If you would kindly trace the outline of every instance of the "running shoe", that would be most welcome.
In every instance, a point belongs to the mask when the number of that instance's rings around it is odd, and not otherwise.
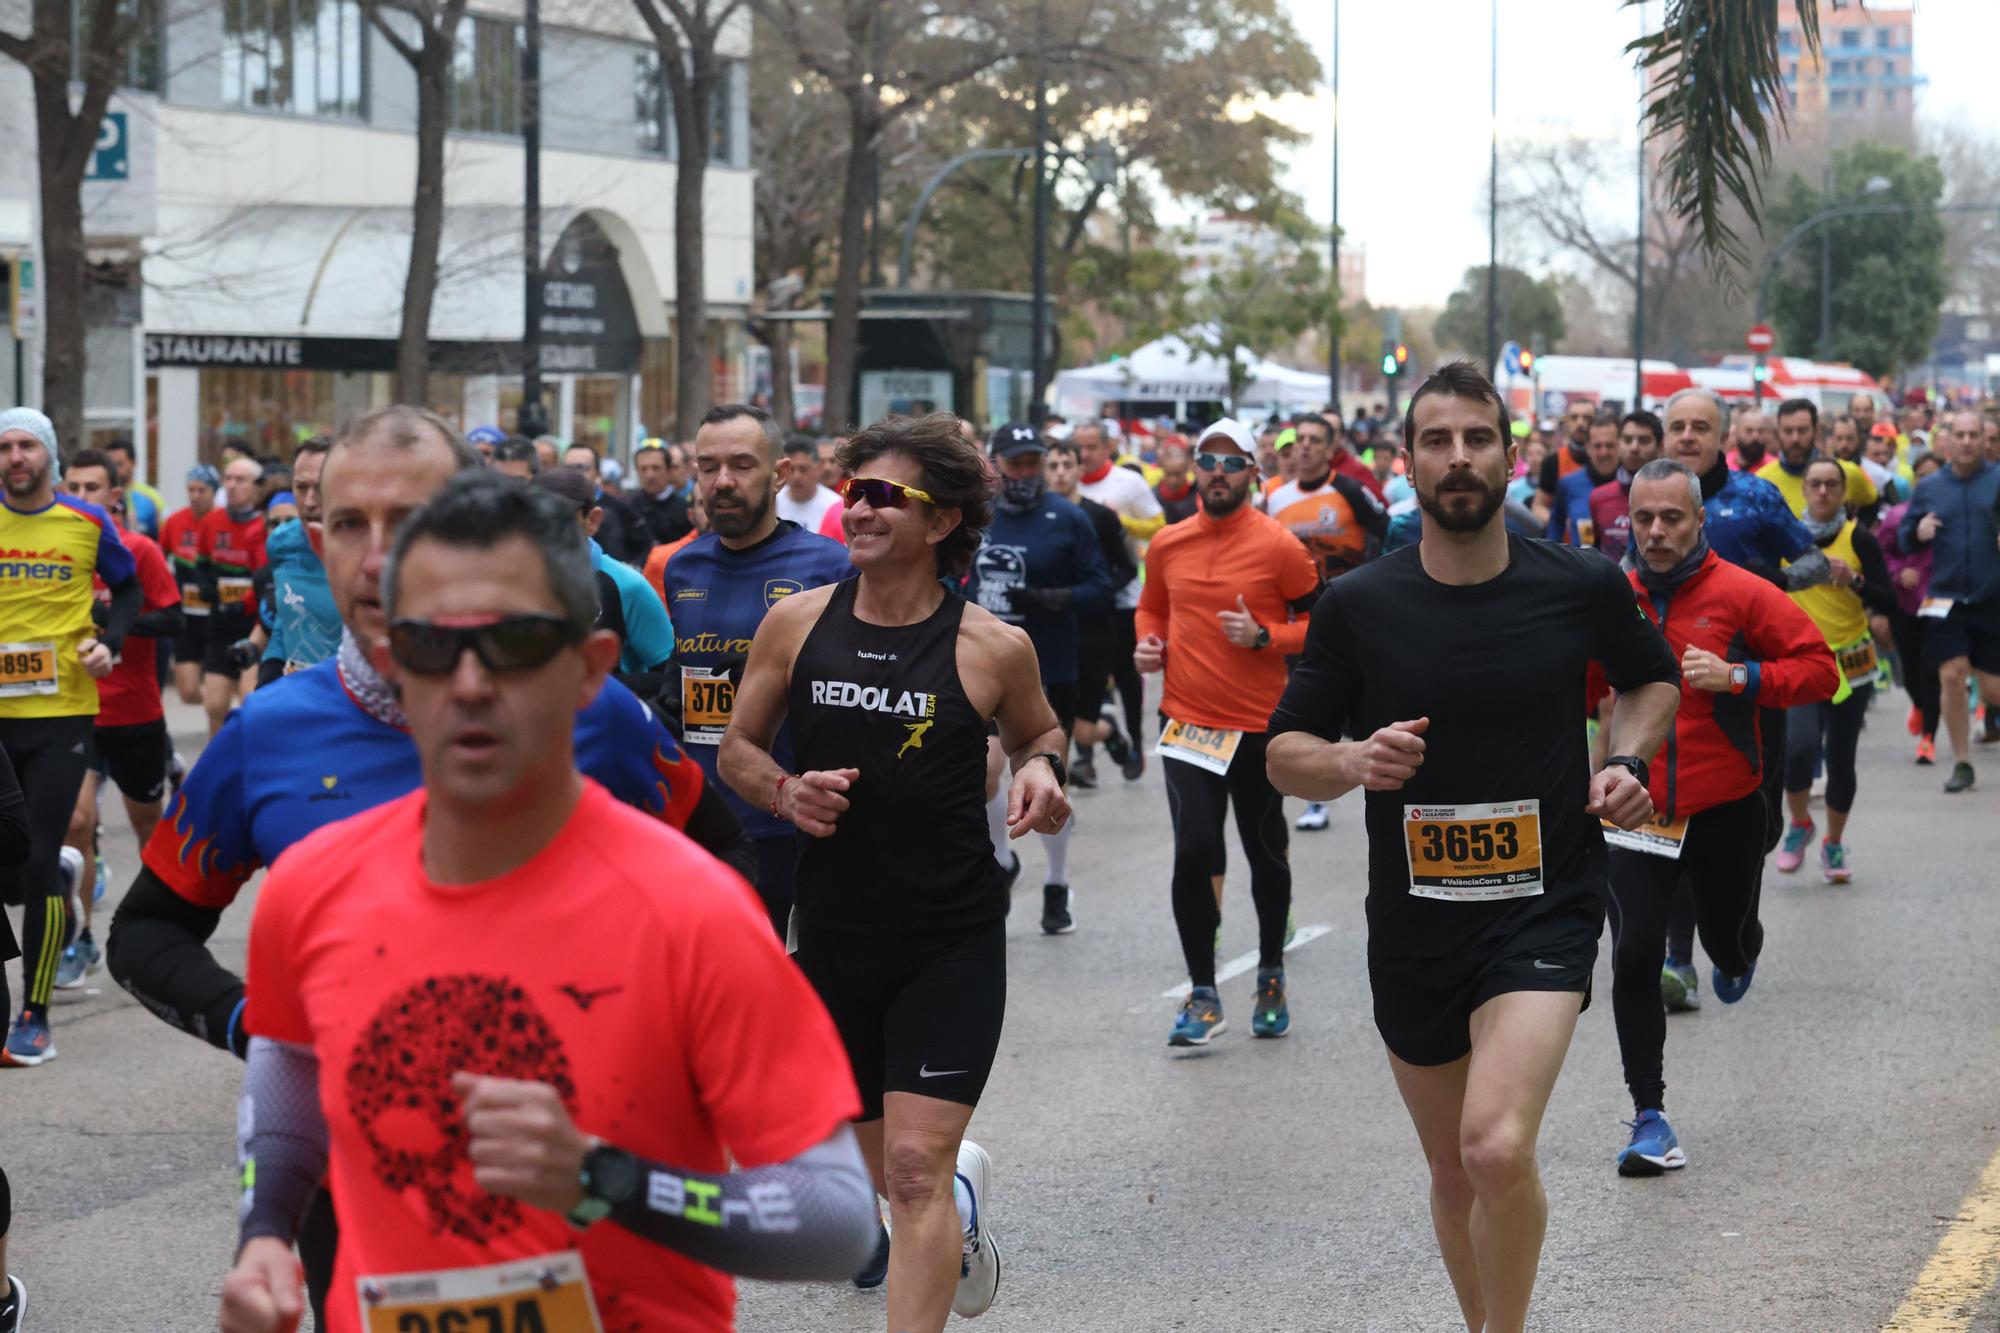
[[[1226,1021],[1218,994],[1212,986],[1194,987],[1180,1010],[1169,1038],[1169,1045],[1177,1047],[1204,1046],[1215,1036],[1226,1030]]]
[[[1782,873],[1794,873],[1801,867],[1806,849],[1816,836],[1816,825],[1809,819],[1803,823],[1795,822],[1789,823],[1785,831],[1777,857],[1777,869]]]
[[[1829,884],[1846,884],[1851,882],[1852,872],[1847,863],[1847,853],[1844,843],[1822,842],[1821,857],[1823,880]]]
[[[0,1064],[22,1067],[34,1067],[58,1055],[46,1017],[35,1017],[30,1011],[24,1009],[0,1051]]]
[[[63,938],[65,949],[74,942],[81,929],[83,920],[83,904],[80,891],[85,859],[78,849],[64,845],[59,850],[59,873],[67,909]]]
[[[1616,1156],[1618,1175],[1631,1177],[1655,1176],[1686,1166],[1686,1159],[1673,1130],[1661,1111],[1654,1109],[1640,1111],[1633,1121],[1625,1122],[1631,1129],[1630,1141]]]
[[[964,1226],[961,1272],[951,1309],[962,1318],[977,1318],[993,1304],[1000,1278],[1001,1259],[988,1210],[991,1167],[989,1154],[975,1142],[964,1140],[958,1152],[956,1184],[966,1192],[971,1220]]]
[[[102,951],[92,938],[89,930],[85,929],[72,944],[64,950],[59,963],[54,984],[56,988],[66,990],[82,988],[89,973],[94,972],[102,964]]]
[[[1934,736],[1930,734],[1920,734],[1916,742],[1914,763],[1919,766],[1933,766],[1936,760],[1936,750]]]
[[[1955,763],[1952,775],[1943,786],[1943,791],[1948,794],[1958,794],[1972,789],[1975,784],[1975,774],[1972,764],[1963,761]]]
[[[1283,968],[1268,969],[1260,968],[1257,974],[1257,984],[1252,1021],[1253,1038],[1277,1038],[1285,1036],[1289,1029],[1289,1012],[1286,997],[1285,976]]]
[[[1740,1001],[1750,988],[1757,965],[1752,963],[1747,971],[1739,977],[1730,977],[1724,974],[1719,967],[1712,967],[1712,987],[1716,995],[1723,1003],[1732,1005]]]
[[[94,870],[95,874],[92,897],[92,904],[103,903],[108,891],[108,874],[106,862],[101,849],[103,845],[104,834],[101,824],[97,826],[94,845],[97,849],[94,854]]]
[[[1075,924],[1070,909],[1072,894],[1068,886],[1061,884],[1046,884],[1044,890],[1044,907],[1040,923],[1045,935],[1063,935],[1075,932]]]
[[[1084,789],[1094,789],[1098,786],[1097,774],[1092,760],[1080,760],[1069,768],[1072,786]]]
[[[27,1295],[24,1284],[17,1278],[10,1274],[5,1276],[5,1289],[0,1291],[0,1333],[17,1333],[25,1327],[24,1321],[27,1308]]]
[[[1130,782],[1135,781],[1142,777],[1145,771],[1145,754],[1135,746],[1131,750],[1128,758],[1121,763],[1121,772],[1125,781]]]
[[[1922,735],[1922,713],[1919,706],[1912,704],[1906,720],[1906,724],[1909,734],[1914,737]]]
[[[1661,990],[1663,1003],[1667,1012],[1685,1012],[1699,1010],[1698,974],[1692,963],[1680,960],[1670,955],[1664,961],[1661,976]]]
[[[1099,719],[1107,722],[1110,727],[1110,731],[1102,746],[1113,763],[1124,766],[1129,762],[1132,754],[1132,746],[1117,725],[1107,719]]]
[[[1323,830],[1328,827],[1329,816],[1326,804],[1319,802],[1310,802],[1296,821],[1296,828],[1303,831],[1314,831]]]
[[[178,751],[174,750],[169,754],[168,777],[172,793],[179,794],[187,769],[185,761]]]
[[[1010,853],[1010,863],[1003,873],[1006,888],[1010,893],[1022,870],[1022,863],[1017,854]]]
[[[881,1286],[885,1280],[889,1261],[890,1239],[886,1226],[882,1225],[878,1212],[878,1239],[874,1253],[866,1267],[852,1278],[852,1285],[859,1290],[870,1290]]]

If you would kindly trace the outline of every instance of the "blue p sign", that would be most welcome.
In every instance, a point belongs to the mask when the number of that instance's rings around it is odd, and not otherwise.
[[[85,180],[120,181],[129,179],[130,169],[128,150],[128,113],[121,111],[109,111],[104,116],[90,161],[87,167]]]

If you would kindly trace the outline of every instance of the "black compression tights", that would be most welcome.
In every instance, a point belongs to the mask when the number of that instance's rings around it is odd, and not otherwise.
[[[44,1017],[50,1000],[67,924],[67,907],[60,880],[59,855],[87,765],[86,749],[95,720],[89,716],[0,719],[0,741],[10,757],[27,805],[31,834],[30,859],[17,871],[24,910],[21,942],[23,950],[24,1008]]]
[[[1788,710],[1787,728],[1786,787],[1789,792],[1803,792],[1811,788],[1815,768],[1823,758],[1826,772],[1825,806],[1829,811],[1845,814],[1851,811],[1858,787],[1856,760],[1859,739],[1873,691],[1872,685],[1864,685],[1839,704],[1825,701],[1795,706]]]
[[[1265,772],[1266,735],[1244,734],[1226,777],[1175,759],[1162,760],[1174,836],[1172,903],[1190,979],[1195,986],[1215,985],[1214,941],[1221,918],[1212,882],[1223,842],[1225,814],[1233,803],[1237,828],[1251,869],[1251,894],[1259,922],[1259,966],[1282,967],[1284,933],[1291,904],[1292,879],[1288,859],[1288,834],[1281,797],[1271,786]]]
[[[1120,608],[1112,612],[1114,643],[1112,662],[1112,678],[1122,703],[1128,736],[1135,751],[1143,750],[1142,734],[1144,686],[1134,660],[1136,641],[1136,610]]]
[[[1627,1083],[1636,1109],[1663,1109],[1665,1017],[1660,994],[1660,962],[1666,941],[1669,905],[1679,884],[1691,886],[1704,949],[1725,975],[1741,976],[1759,956],[1764,936],[1758,913],[1764,852],[1765,811],[1760,793],[1697,814],[1691,819],[1680,860],[1612,848],[1608,860],[1608,915],[1613,937],[1613,1011]]]

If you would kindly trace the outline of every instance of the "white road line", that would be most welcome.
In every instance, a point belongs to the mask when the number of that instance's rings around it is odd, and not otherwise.
[[[1219,968],[1216,975],[1217,985],[1255,968],[1259,955],[1255,950],[1230,960]],[[1332,928],[1327,923],[1299,926],[1292,941],[1284,950],[1288,953],[1330,932]],[[1191,983],[1183,983],[1160,994],[1162,999],[1185,1000],[1191,992]]]

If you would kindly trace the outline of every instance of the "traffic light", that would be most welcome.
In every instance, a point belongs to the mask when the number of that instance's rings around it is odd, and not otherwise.
[[[1760,361],[1754,365],[1752,372],[1753,379],[1757,384],[1762,384],[1768,381],[1770,376],[1770,370],[1768,366]]]
[[[1520,360],[1521,372],[1526,375],[1532,375],[1534,369],[1535,355],[1531,350],[1523,349],[1520,354]]]
[[[1383,354],[1382,361],[1382,372],[1385,377],[1393,378],[1398,372],[1400,367],[1394,351],[1388,351]]]
[[[1407,364],[1409,353],[1407,345],[1399,342],[1395,347],[1394,354],[1398,374],[1402,373]]]

